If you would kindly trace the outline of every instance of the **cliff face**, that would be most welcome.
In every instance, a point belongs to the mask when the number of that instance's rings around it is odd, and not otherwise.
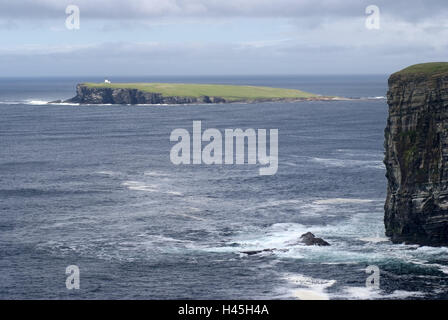
[[[389,89],[388,93],[389,115],[385,132],[385,163],[387,171],[386,176],[388,180],[387,196],[385,206],[385,219],[386,235],[390,237],[393,242],[402,242],[426,245],[448,245],[448,80],[447,63],[438,68],[435,64],[427,64],[414,66],[392,75],[389,79]]]
[[[78,83],[76,91],[77,95],[75,97],[65,101],[66,102],[88,104],[177,104],[200,103],[222,103],[226,102],[225,99],[218,97],[212,97],[204,96],[197,98],[193,97],[163,96],[162,94],[143,91],[136,89],[114,88],[99,88],[89,87]]]

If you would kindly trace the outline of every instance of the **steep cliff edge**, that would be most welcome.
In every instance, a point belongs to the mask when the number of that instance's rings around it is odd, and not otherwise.
[[[385,219],[386,234],[395,243],[403,242],[435,246],[448,245],[448,63],[428,63],[409,67],[390,76],[388,96],[389,114],[385,131],[385,154],[386,176],[388,181],[387,196],[385,206]]]

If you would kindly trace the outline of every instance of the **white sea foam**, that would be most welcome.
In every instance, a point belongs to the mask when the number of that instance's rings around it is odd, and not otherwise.
[[[280,200],[272,199],[254,206],[244,208],[243,211],[248,211],[272,207],[276,207],[286,205],[294,205],[303,203],[303,200],[294,199],[290,199]]]
[[[358,299],[366,300],[383,299],[401,299],[413,297],[421,297],[425,295],[423,292],[396,290],[391,293],[387,293],[380,289],[365,287],[343,287],[342,289],[335,292],[328,292],[327,289],[333,286],[338,281],[310,277],[300,274],[286,274],[283,278],[289,282],[288,296],[302,300],[319,300],[342,299],[347,299],[351,300]]]
[[[160,177],[165,177],[170,176],[170,174],[162,172],[154,171],[145,171],[144,174],[145,176]]]
[[[311,202],[311,203],[302,204],[300,207],[300,211],[301,211],[300,215],[303,216],[317,216],[319,215],[328,217],[331,216],[336,216],[337,214],[338,213],[333,210],[330,209],[332,208],[328,205]]]
[[[63,102],[60,102],[56,103],[51,103],[51,105],[55,105],[70,106],[78,106],[81,104],[79,103],[71,103]]]
[[[315,162],[316,162],[328,167],[364,167],[382,169],[384,168],[384,165],[382,161],[378,160],[360,160],[348,159],[326,158],[322,158],[314,157],[310,159]]]
[[[250,250],[260,250],[268,248],[274,248],[281,249],[287,246],[295,240],[297,242],[300,235],[307,231],[306,227],[300,224],[292,223],[277,223],[264,230],[260,230],[251,234],[244,234],[237,238],[231,240],[231,242],[239,243],[242,248]]]
[[[434,268],[439,269],[442,273],[447,274],[448,274],[448,266],[439,264],[437,263],[429,263],[429,262],[425,260],[420,260],[415,259],[408,261],[410,262],[417,265],[425,267]]]
[[[385,100],[388,98],[385,96],[370,96],[366,97],[361,97],[357,99],[354,100]]]
[[[390,240],[386,237],[365,237],[363,238],[359,238],[359,240],[366,242],[378,243],[383,242],[387,242]]]
[[[22,100],[4,101],[0,101],[0,104],[5,104],[14,105],[18,104],[31,105],[68,105],[72,106],[77,105],[81,105],[78,103],[68,103],[64,102],[50,103],[49,101],[41,100],[37,100],[30,99],[26,100]]]
[[[164,193],[172,195],[181,196],[183,195],[183,193],[176,191],[164,191]]]
[[[335,224],[309,226],[297,223],[279,223],[266,227],[249,226],[228,241],[229,245],[225,247],[207,248],[206,251],[221,252],[233,252],[238,254],[242,251],[251,250],[276,249],[264,254],[280,258],[296,259],[306,263],[338,265],[358,265],[363,268],[367,265],[374,264],[380,266],[384,263],[412,263],[417,264],[424,268],[435,268],[448,275],[448,267],[438,262],[448,260],[448,248],[419,247],[414,245],[394,245],[384,235],[384,226],[382,222],[383,212],[383,199],[343,198],[334,198],[323,199],[307,199],[269,200],[256,207],[261,208],[274,205],[281,206],[291,204],[298,206],[300,210],[309,209],[315,214],[324,214],[329,211],[339,214],[343,212],[347,218]],[[292,288],[288,287],[288,297],[294,297],[300,299],[399,299],[425,296],[423,292],[397,290],[392,293],[363,287],[345,287],[335,292],[326,290],[333,280],[314,279],[300,275],[295,278],[288,274]],[[306,246],[300,243],[299,239],[300,235],[309,231],[331,243],[330,247]],[[247,255],[239,255],[243,259],[252,259]],[[283,286],[280,290],[285,291]]]
[[[44,105],[48,103],[48,101],[38,100],[31,100],[26,102],[29,104],[34,105]]]
[[[352,261],[348,261],[344,262],[323,262],[320,264],[325,265],[354,265],[358,264],[358,262]]]
[[[436,267],[442,272],[445,274],[448,274],[448,266],[444,265],[436,264],[431,264]]]
[[[283,278],[295,287],[291,289],[290,293],[294,298],[302,300],[329,300],[330,296],[326,291],[326,289],[332,286],[336,283],[336,280],[327,280],[309,277],[301,274],[286,274]]]
[[[130,190],[138,191],[155,192],[163,193],[165,194],[177,196],[183,196],[182,192],[170,190],[166,190],[163,188],[158,184],[149,184],[137,181],[126,181],[121,184],[126,187]]]
[[[204,218],[189,214],[177,212],[169,212],[169,214],[185,217],[191,219],[202,221],[206,221],[206,219],[204,219]]]
[[[331,298],[345,299],[354,300],[365,300],[388,299],[402,299],[412,297],[421,297],[425,295],[423,292],[408,291],[400,290],[396,290],[391,293],[387,293],[382,290],[373,288],[363,287],[345,287],[339,292],[331,294]]]
[[[382,159],[384,155],[382,151],[377,151],[361,149],[336,149],[335,151],[346,156],[357,157],[361,156],[365,157],[369,157],[378,159]]]
[[[238,246],[231,245],[225,248],[220,248],[219,251],[225,251],[239,253],[242,251],[273,249],[265,254],[274,254],[280,257],[296,259],[309,259],[321,261],[325,261],[327,256],[334,256],[340,259],[340,254],[334,252],[341,250],[334,246],[305,246],[300,240],[300,236],[307,231],[315,232],[314,229],[297,223],[278,223],[264,229],[259,229],[249,233],[244,233],[232,238],[228,244],[238,244]],[[322,234],[316,233],[317,237]]]
[[[283,162],[280,164],[290,166],[296,167],[299,165],[297,163],[289,162]]]
[[[115,176],[121,174],[118,172],[110,171],[104,170],[106,171],[97,171],[96,173],[98,174],[110,176]]]
[[[137,181],[127,181],[123,183],[122,184],[122,185],[127,187],[130,190],[140,191],[153,192],[157,192],[158,190],[158,185],[154,185],[154,184],[147,185]]]
[[[345,214],[352,212],[354,213],[358,212],[362,205],[371,203],[379,201],[382,202],[385,200],[381,199],[371,199],[349,198],[329,198],[325,199],[316,199],[318,200],[311,199],[306,201],[302,200],[298,206],[300,209],[300,216],[306,216],[323,215],[328,217],[331,216],[340,216],[341,212]],[[341,206],[346,206],[342,210]],[[346,207],[350,204],[350,208]]]
[[[322,199],[313,201],[314,204],[319,204],[317,205],[326,204],[351,204],[349,203],[358,204],[369,203],[375,201],[371,199],[366,199],[346,198],[330,198],[328,199]]]
[[[138,236],[146,238],[148,239],[146,240],[152,243],[169,243],[167,242],[174,243],[180,243],[193,244],[194,242],[195,241],[188,240],[178,239],[161,235],[150,235],[142,234]]]
[[[369,97],[366,99],[375,100],[384,100],[387,98],[384,96],[375,96],[373,97]]]
[[[238,247],[230,247],[228,251],[256,250],[271,249],[275,248],[273,254],[284,257],[296,259],[304,259],[311,262],[324,263],[340,263],[367,262],[376,261],[384,259],[390,259],[390,253],[386,251],[390,249],[390,245],[385,238],[381,237],[384,232],[384,227],[381,223],[376,227],[369,226],[369,219],[376,219],[374,215],[370,212],[356,215],[348,221],[346,220],[335,225],[313,226],[307,226],[296,223],[278,223],[266,228],[254,228],[248,232],[244,232],[230,240],[229,243],[238,243]],[[332,245],[328,247],[310,246],[305,246],[299,240],[300,236],[304,233],[309,231],[313,233],[318,237],[322,237]],[[365,242],[356,244],[348,241],[352,241],[359,240],[359,238],[369,238],[374,241]],[[327,211],[330,205],[314,205],[316,208],[324,207]],[[382,245],[382,242],[384,247],[372,252],[375,248],[370,246]],[[344,235],[346,239],[341,239],[341,235]],[[400,251],[406,251],[405,247]],[[398,257],[402,253],[397,253]],[[364,202],[358,203],[362,205]],[[381,238],[381,242],[377,238]]]

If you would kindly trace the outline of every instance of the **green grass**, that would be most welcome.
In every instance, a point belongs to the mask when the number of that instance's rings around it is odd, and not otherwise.
[[[155,93],[159,93],[165,96],[199,97],[203,96],[216,97],[221,97],[229,101],[235,101],[243,99],[247,100],[252,99],[264,99],[287,98],[309,98],[318,97],[318,95],[298,90],[256,86],[223,85],[211,84],[188,84],[166,83],[113,83],[109,84],[105,83],[84,83],[87,87],[106,88],[116,88],[137,89],[143,91]]]
[[[399,74],[439,74],[448,72],[448,62],[433,62],[429,63],[425,63],[413,65],[406,68],[396,73]]]

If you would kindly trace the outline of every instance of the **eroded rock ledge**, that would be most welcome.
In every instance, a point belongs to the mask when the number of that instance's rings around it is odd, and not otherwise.
[[[386,234],[394,243],[408,243],[437,246],[448,245],[448,63],[414,65],[390,76],[389,81],[389,89],[388,93],[389,115],[385,132],[385,163],[387,171],[386,175],[388,182],[384,221],[386,229]]]

